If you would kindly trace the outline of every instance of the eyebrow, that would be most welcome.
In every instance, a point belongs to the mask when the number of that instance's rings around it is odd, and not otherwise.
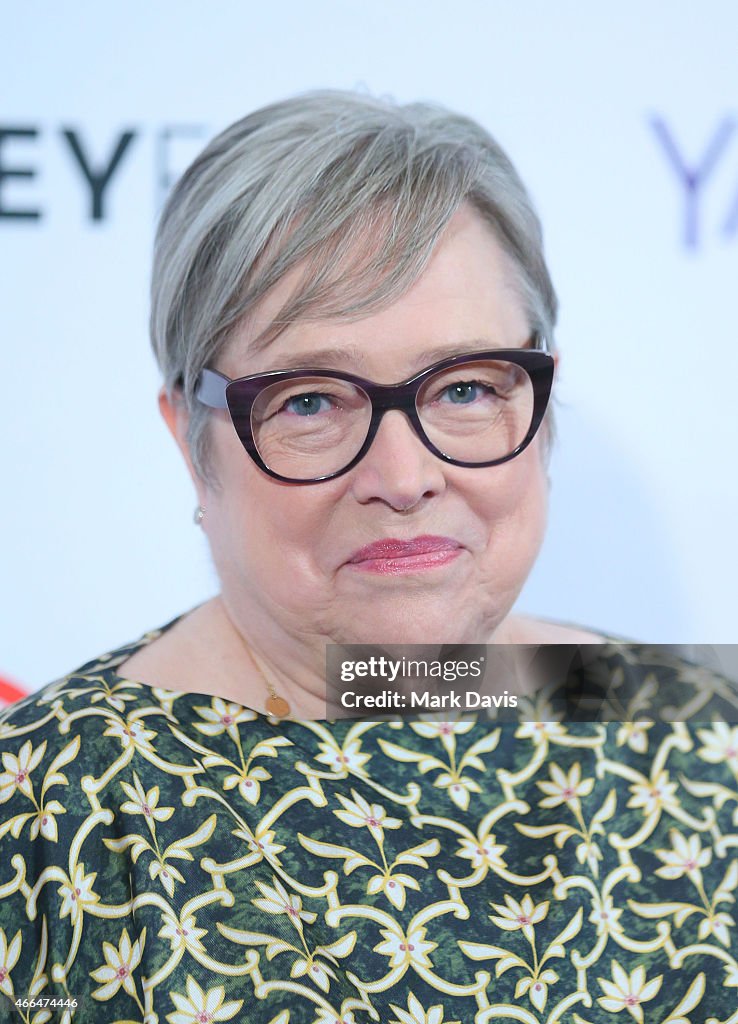
[[[317,368],[330,369],[355,364],[363,368],[367,362],[367,351],[351,346],[341,347],[328,347],[301,353],[296,353],[277,360],[278,365],[267,367],[263,372],[284,369]],[[415,362],[418,370],[447,358],[478,351],[492,351],[503,346],[496,346],[487,339],[469,339],[456,344],[440,346],[424,350],[416,355]],[[534,336],[527,338],[522,345],[504,346],[508,348],[529,348],[535,340]]]

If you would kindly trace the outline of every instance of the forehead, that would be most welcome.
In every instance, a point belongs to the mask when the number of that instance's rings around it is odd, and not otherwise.
[[[234,335],[218,366],[231,377],[282,368],[323,366],[396,380],[448,355],[483,349],[521,347],[529,337],[530,328],[517,285],[517,275],[511,259],[504,252],[490,227],[468,206],[456,212],[437,244],[425,270],[404,295],[378,311],[355,319],[302,319],[286,324],[271,342],[259,346],[257,338],[277,322],[279,314],[296,289],[304,287],[304,268],[297,266],[281,280]]]

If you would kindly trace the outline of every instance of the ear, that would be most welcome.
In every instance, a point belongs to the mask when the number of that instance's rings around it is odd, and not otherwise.
[[[198,495],[198,500],[201,505],[205,505],[205,488],[203,483],[194,468],[187,439],[187,431],[189,423],[189,417],[183,395],[180,388],[174,387],[171,398],[168,394],[164,386],[159,390],[158,401],[160,412],[184,459]]]

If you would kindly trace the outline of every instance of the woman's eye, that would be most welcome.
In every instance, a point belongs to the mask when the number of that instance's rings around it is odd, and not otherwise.
[[[478,381],[461,381],[445,387],[441,393],[441,399],[454,404],[469,404],[480,398],[487,394],[495,394],[495,389],[490,386]]]
[[[319,412],[329,411],[333,406],[329,399],[326,395],[318,393],[303,393],[291,397],[286,400],[283,409],[289,413],[301,416],[312,416]]]

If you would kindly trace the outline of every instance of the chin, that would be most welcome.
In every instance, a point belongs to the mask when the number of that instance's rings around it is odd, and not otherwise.
[[[438,645],[485,642],[494,629],[495,623],[488,624],[482,621],[478,614],[469,615],[469,604],[441,602],[436,599],[425,601],[417,598],[406,604],[377,597],[372,603],[367,603],[355,616],[340,629],[340,643],[383,645],[427,644]]]

